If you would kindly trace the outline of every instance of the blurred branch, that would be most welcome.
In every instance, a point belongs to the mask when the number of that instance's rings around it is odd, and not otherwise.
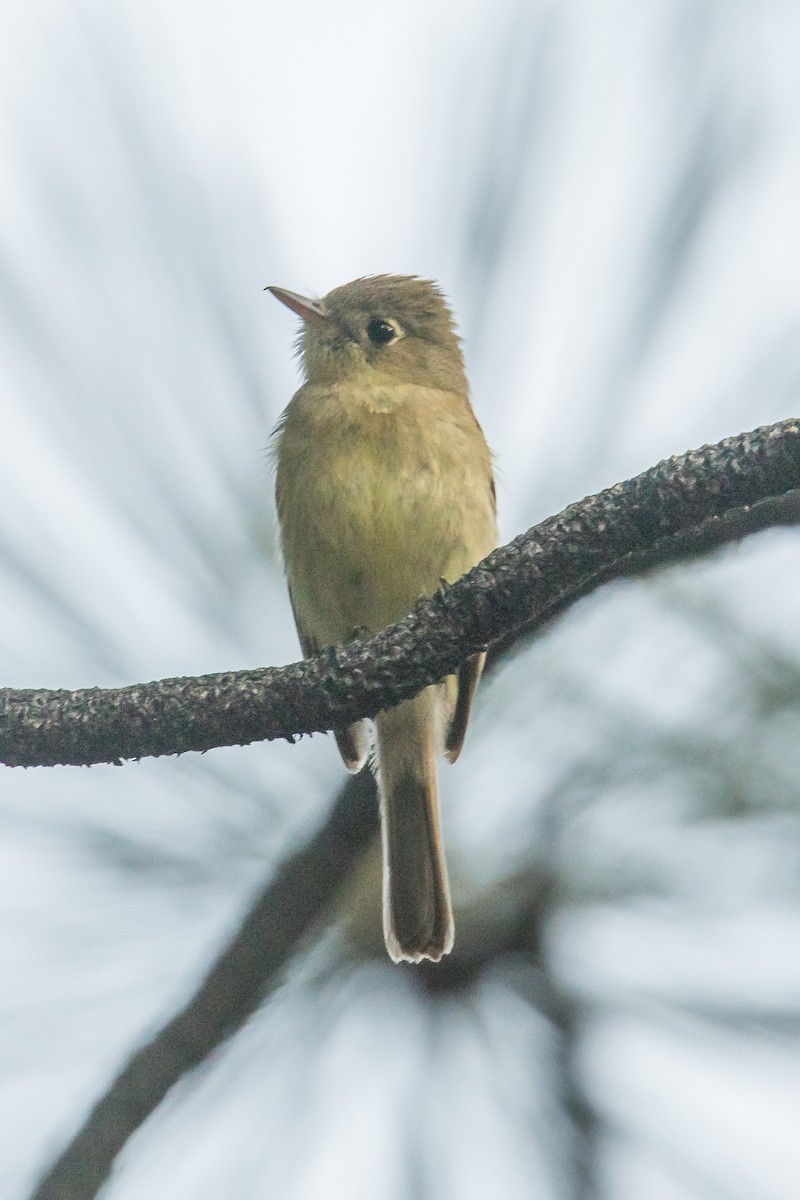
[[[326,822],[305,847],[289,858],[257,897],[238,929],[183,1009],[143,1047],[135,1052],[90,1112],[82,1126],[31,1195],[30,1200],[93,1200],[106,1182],[119,1152],[165,1097],[171,1088],[246,1023],[254,1011],[282,982],[282,970],[323,914],[334,909],[336,896],[355,863],[377,832],[377,807],[374,777],[364,770],[344,785]],[[489,930],[485,925],[439,965],[423,964],[413,969],[423,984],[435,994],[467,986],[494,958],[523,953],[539,962],[539,937],[553,898],[554,886],[550,873],[526,871],[505,883],[503,903],[506,915]],[[563,999],[552,991],[542,971],[538,971],[539,1001],[564,1038]]]
[[[573,505],[495,551],[459,581],[420,601],[412,614],[374,637],[327,650],[313,659],[288,666],[166,680],[116,689],[69,691],[0,689],[0,761],[10,765],[81,765],[210,748],[335,729],[397,703],[456,670],[473,651],[523,628],[529,631],[607,581],[696,556],[763,528],[800,520],[800,421],[788,420],[662,462],[645,473]]]
[[[348,780],[325,823],[308,844],[282,864],[276,877],[262,890],[237,931],[188,1003],[152,1040],[134,1054],[87,1117],[85,1123],[36,1188],[30,1200],[91,1200],[105,1183],[117,1154],[177,1081],[241,1027],[270,991],[279,986],[281,970],[327,906],[378,828],[374,779],[368,770]]]

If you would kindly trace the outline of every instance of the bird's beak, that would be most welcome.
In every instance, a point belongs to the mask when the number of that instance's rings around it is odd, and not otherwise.
[[[326,316],[324,304],[322,300],[310,298],[276,286],[268,286],[265,290],[269,291],[282,303],[305,320],[310,320],[314,321],[325,320]]]

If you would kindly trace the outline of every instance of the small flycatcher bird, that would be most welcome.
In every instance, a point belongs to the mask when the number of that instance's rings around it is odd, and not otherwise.
[[[455,581],[497,545],[495,492],[490,451],[471,407],[461,348],[450,311],[436,284],[413,276],[380,275],[354,280],[315,300],[274,286],[267,289],[304,320],[298,344],[306,380],[281,416],[273,436],[277,459],[276,496],[282,550],[294,616],[304,656],[312,656],[326,646],[376,632],[411,612],[419,596],[433,594],[444,580]],[[454,928],[440,824],[436,764],[439,752],[454,762],[462,747],[473,696],[486,655],[476,654],[455,675],[376,717],[374,762],[379,786],[384,871],[383,924],[387,950],[394,961],[438,960],[452,949]],[[370,755],[373,723],[361,720],[334,734],[346,768],[359,772]]]

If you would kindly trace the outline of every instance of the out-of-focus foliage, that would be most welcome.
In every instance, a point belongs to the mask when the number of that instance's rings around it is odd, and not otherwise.
[[[290,318],[260,293],[268,282],[319,292],[368,271],[414,271],[440,279],[461,317],[476,407],[498,458],[502,532],[508,537],[560,506],[688,447],[797,413],[800,390],[800,75],[800,9],[709,0],[542,0],[538,3],[384,6],[353,0],[292,6],[116,0],[22,6],[5,1],[0,49],[0,539],[3,684],[101,685],[287,660],[298,654],[276,554],[266,447],[270,428],[293,389]],[[280,991],[212,1062],[178,1087],[121,1158],[108,1198],[485,1196],[643,1200],[794,1200],[800,1168],[800,959],[800,575],[796,534],[768,533],[711,561],[594,595],[485,683],[463,760],[441,776],[462,943],[487,948],[485,964],[458,987],[436,987],[372,954],[353,917],[303,953]],[[184,1001],[259,884],[323,816],[342,776],[333,747],[320,739],[109,768],[0,773],[0,1195],[21,1198],[135,1045]]]

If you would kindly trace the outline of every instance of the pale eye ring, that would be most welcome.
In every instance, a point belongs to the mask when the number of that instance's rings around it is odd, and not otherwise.
[[[371,342],[377,346],[384,346],[389,344],[397,339],[399,335],[397,328],[390,322],[382,318],[373,318],[369,323],[367,327],[367,334]]]

